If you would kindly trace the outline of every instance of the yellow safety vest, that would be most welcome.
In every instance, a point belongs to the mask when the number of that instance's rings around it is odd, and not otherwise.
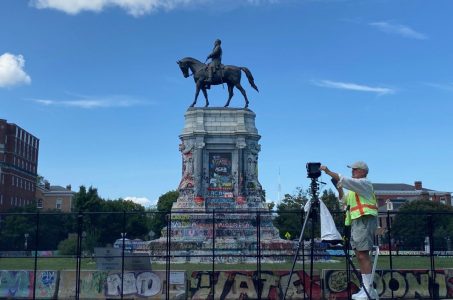
[[[351,225],[352,220],[356,219],[364,215],[371,215],[376,216],[378,215],[377,202],[374,193],[372,193],[372,199],[367,199],[363,197],[352,191],[349,191],[346,200],[346,204],[349,209],[346,212],[345,225],[347,226]]]

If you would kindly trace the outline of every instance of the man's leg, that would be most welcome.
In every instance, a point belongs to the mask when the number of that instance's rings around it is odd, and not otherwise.
[[[370,255],[369,256],[369,251],[355,251],[358,261],[361,273],[364,274],[371,274],[372,270],[372,265]]]
[[[372,265],[371,258],[369,253],[372,249],[373,245],[374,231],[375,231],[374,227],[376,227],[375,218],[369,216],[365,216],[358,219],[354,225],[352,229],[352,240],[356,241],[355,246],[356,250],[355,251],[358,261],[362,277],[363,284],[372,299],[378,299],[377,293],[373,286],[373,282]],[[359,293],[353,295],[352,299],[368,299],[368,298],[362,287]]]
[[[209,84],[212,80],[213,72],[213,68],[214,67],[210,66],[208,68],[208,82]]]

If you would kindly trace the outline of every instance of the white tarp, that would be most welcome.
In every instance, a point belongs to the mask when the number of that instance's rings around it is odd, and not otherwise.
[[[321,231],[321,240],[327,241],[342,240],[342,238],[338,230],[337,229],[332,216],[330,212],[322,200],[319,200],[320,204],[320,209]],[[304,207],[304,212],[308,212],[312,203],[311,201],[307,201],[306,205]]]

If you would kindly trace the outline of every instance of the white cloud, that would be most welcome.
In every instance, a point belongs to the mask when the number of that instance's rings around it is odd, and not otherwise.
[[[243,3],[243,0],[163,0],[30,0],[30,5],[40,9],[53,9],[62,11],[68,14],[75,15],[83,11],[100,12],[109,7],[118,7],[125,10],[129,14],[135,17],[142,16],[158,10],[170,10],[183,7],[206,4],[216,4],[219,2],[234,2]],[[256,5],[267,3],[276,3],[281,0],[246,0],[245,3]]]
[[[379,22],[375,22],[369,23],[369,25],[387,33],[399,35],[408,38],[418,39],[423,40],[428,38],[425,34],[418,32],[411,28],[405,25],[397,24],[393,24],[389,22],[383,21]]]
[[[395,92],[395,90],[393,89],[382,87],[375,87],[364,85],[353,83],[338,82],[327,80],[322,80],[320,81],[312,81],[312,83],[318,86],[323,87],[339,89],[356,91],[367,92],[376,93],[374,94],[382,95],[391,94]]]
[[[423,83],[426,85],[437,89],[449,91],[453,91],[453,83]]]
[[[133,202],[144,206],[145,207],[149,207],[156,204],[158,202],[156,201],[152,201],[145,197],[141,197],[130,196],[126,197],[125,196],[124,200],[128,200]]]
[[[126,96],[110,96],[108,97],[80,97],[79,99],[69,100],[63,100],[41,99],[33,99],[31,100],[41,105],[48,106],[52,106],[71,107],[87,109],[104,108],[126,107],[130,107],[140,105],[144,105],[148,104],[143,101]]]
[[[23,84],[30,84],[31,80],[30,76],[24,71],[25,61],[22,55],[14,55],[9,53],[5,53],[0,56],[0,87],[6,87],[18,85]]]

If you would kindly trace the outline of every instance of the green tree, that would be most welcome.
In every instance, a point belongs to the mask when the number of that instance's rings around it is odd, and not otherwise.
[[[288,232],[292,238],[299,237],[302,228],[304,212],[303,213],[303,208],[308,199],[306,191],[300,188],[297,188],[296,193],[292,195],[290,194],[285,194],[284,198],[277,206],[277,216],[274,220],[274,225],[278,228],[279,232],[281,238],[285,238],[285,234],[286,237]]]
[[[66,239],[62,240],[58,245],[59,254],[64,255],[75,255],[77,251],[77,235],[71,235]]]
[[[425,237],[429,235],[430,226],[429,219],[429,215],[432,215],[432,225],[434,242],[434,246],[436,250],[444,248],[443,245],[446,243],[445,238],[453,232],[453,218],[451,213],[453,213],[453,208],[449,206],[439,203],[426,200],[418,200],[406,203],[400,207],[399,211],[395,218],[391,228],[392,230],[392,237],[402,242],[407,249],[422,249]],[[446,212],[450,212],[450,214],[442,214]]]
[[[56,250],[60,240],[66,238],[71,229],[71,216],[67,214],[63,214],[57,210],[46,211],[46,214],[41,214],[34,203],[23,207],[16,207],[9,210],[8,213],[12,213],[1,220],[0,233],[3,242],[0,245],[0,250],[25,250],[25,240],[27,240],[27,250],[36,250],[36,234],[38,218],[39,213],[39,217],[38,250]],[[28,234],[27,238],[24,237]]]
[[[119,199],[115,200],[104,200],[98,194],[97,189],[89,186],[88,190],[82,185],[74,197],[75,209],[81,216],[74,224],[73,228],[73,232],[78,233],[78,221],[82,226],[81,230],[86,232],[85,243],[90,250],[96,246],[104,246],[107,244],[112,244],[116,239],[121,237],[121,233],[127,233],[127,238],[133,239],[138,238],[145,239],[149,230],[149,220],[146,216],[145,212],[145,208],[141,205],[128,200]]]
[[[152,211],[150,223],[150,228],[154,233],[156,238],[160,237],[162,229],[166,226],[167,222],[166,220],[166,216],[171,210],[173,203],[176,202],[179,196],[179,191],[169,191],[159,197],[157,205],[157,209]]]

